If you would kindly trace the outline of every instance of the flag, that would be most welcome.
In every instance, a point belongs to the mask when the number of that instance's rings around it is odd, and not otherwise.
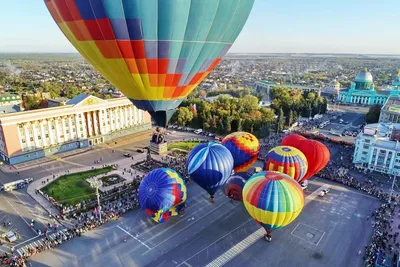
[[[197,113],[196,104],[193,104],[191,107],[191,111],[193,112],[194,116],[197,116]]]

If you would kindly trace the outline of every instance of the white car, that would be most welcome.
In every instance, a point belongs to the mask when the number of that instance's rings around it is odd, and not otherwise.
[[[33,178],[25,178],[24,181],[27,185],[28,184],[32,182],[33,182]]]
[[[330,191],[330,189],[328,188],[326,189],[321,190],[321,192],[319,194],[320,197],[322,197],[329,193]]]
[[[303,190],[307,189],[308,185],[308,181],[304,181],[304,182],[300,184],[300,185]]]

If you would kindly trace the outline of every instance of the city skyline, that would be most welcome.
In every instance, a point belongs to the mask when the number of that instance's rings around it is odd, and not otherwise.
[[[350,54],[400,54],[400,49],[397,44],[400,40],[400,36],[396,36],[396,13],[391,11],[400,8],[400,3],[391,0],[382,2],[370,1],[354,1],[350,3],[340,0],[333,3],[327,2],[320,3],[314,0],[303,2],[289,1],[285,4],[268,2],[263,0],[256,0],[253,10],[247,23],[234,45],[229,52],[234,53],[327,53]],[[4,13],[0,20],[3,29],[0,33],[0,52],[7,52],[72,53],[76,53],[75,49],[59,30],[47,10],[44,3],[36,3],[26,0],[16,2],[12,1],[2,4]]]

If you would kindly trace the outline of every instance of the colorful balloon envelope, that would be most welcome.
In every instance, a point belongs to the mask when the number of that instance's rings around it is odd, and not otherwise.
[[[238,173],[234,173],[227,181],[225,185],[225,193],[228,197],[233,198],[233,199],[242,201],[242,194],[243,188],[246,182],[252,175],[252,173],[248,172],[240,172]]]
[[[234,159],[234,168],[235,172],[244,172],[248,170],[256,161],[258,157],[260,150],[260,145],[258,139],[252,134],[245,132],[236,132],[226,136],[222,141],[222,143],[231,153]]]
[[[265,157],[265,170],[270,171],[277,171],[288,175],[297,181],[301,181],[305,175],[307,171],[307,159],[301,151],[296,148],[288,146],[277,146],[269,151]]]
[[[174,216],[177,216],[183,207],[184,203],[171,207],[168,211],[163,212],[163,210],[160,210],[155,213],[149,213],[148,215],[152,217],[153,220],[159,223],[161,223],[165,222]]]
[[[186,185],[180,175],[174,170],[166,168],[159,168],[161,169],[156,169],[147,174],[143,179],[139,187],[139,202],[142,209],[156,221],[161,221],[162,217],[164,221],[169,218],[167,213],[163,218],[165,212],[169,211],[172,208],[186,201],[187,193]]]
[[[300,150],[304,154],[307,159],[308,165],[308,169],[304,177],[299,182],[303,182],[309,179],[314,175],[324,168],[328,163],[330,159],[330,153],[328,148],[322,143],[318,141],[314,140],[310,140],[296,134],[292,134],[287,136],[282,140],[281,145],[285,145],[294,147]]]
[[[299,215],[304,206],[304,196],[303,191],[297,182],[287,175],[278,172],[262,171],[264,172],[255,173],[246,183],[243,190],[243,201],[246,209],[252,218],[258,222],[269,234],[272,231],[286,226],[296,219]]]
[[[209,193],[212,197],[220,186],[224,184],[232,173],[234,160],[228,149],[222,145],[214,142],[200,144],[191,150],[186,161],[186,165],[190,178]]]
[[[251,11],[255,0],[95,0],[45,0],[46,5],[56,23],[71,43],[88,62],[115,86],[139,108],[150,112],[158,125],[164,127],[176,109],[184,99],[217,65],[228,51],[241,31]]]

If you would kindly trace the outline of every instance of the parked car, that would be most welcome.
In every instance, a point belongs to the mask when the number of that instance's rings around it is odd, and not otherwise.
[[[144,153],[146,151],[144,149],[140,148],[136,150],[138,151],[136,152],[140,153]]]
[[[124,156],[126,157],[130,157],[133,156],[129,153],[124,153]]]

